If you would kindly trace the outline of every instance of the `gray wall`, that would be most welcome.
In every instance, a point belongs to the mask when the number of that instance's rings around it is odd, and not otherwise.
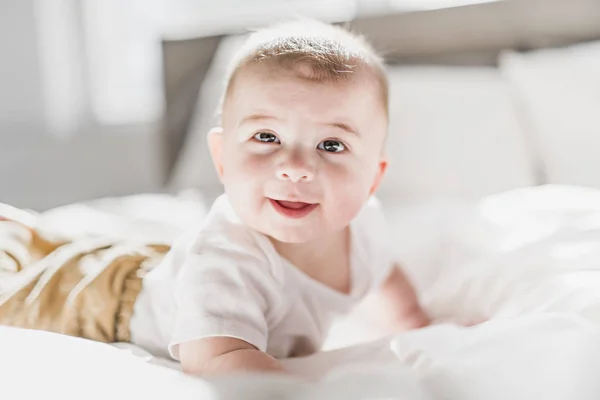
[[[154,192],[161,191],[163,166],[156,128],[149,126],[140,126],[107,129],[89,128],[83,131],[78,135],[65,140],[37,132],[23,131],[19,134],[0,135],[0,202],[11,204],[18,207],[42,210],[72,202],[107,196],[117,196],[145,192]]]

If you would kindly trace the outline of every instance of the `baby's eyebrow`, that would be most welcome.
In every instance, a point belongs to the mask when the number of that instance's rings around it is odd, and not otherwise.
[[[271,120],[277,120],[277,118],[275,117],[264,114],[251,114],[241,119],[238,125],[239,126],[240,126],[248,122],[256,121]]]
[[[333,123],[329,123],[325,125],[329,126],[344,130],[348,133],[358,136],[360,136],[358,132],[349,125],[345,123],[339,122],[335,122]]]

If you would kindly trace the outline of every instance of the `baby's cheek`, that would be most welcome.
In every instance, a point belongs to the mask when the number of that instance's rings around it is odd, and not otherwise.
[[[368,197],[368,188],[366,188],[363,180],[350,169],[337,169],[335,170],[330,170],[327,175],[327,186],[328,196],[331,201],[331,208],[329,215],[342,223],[346,223],[353,219],[360,209]]]
[[[362,203],[355,198],[347,197],[339,202],[337,207],[335,208],[335,212],[330,214],[335,221],[336,225],[342,226],[346,225],[357,215],[360,210]]]
[[[336,165],[327,169],[327,180],[332,188],[335,188],[335,190],[339,195],[350,196],[358,201],[368,193],[371,184],[365,179],[365,171],[358,167],[352,166]]]
[[[270,165],[269,158],[262,155],[244,154],[246,155],[238,155],[237,157],[233,162],[235,170],[235,175],[244,179],[257,179],[257,178],[265,175],[270,169]]]

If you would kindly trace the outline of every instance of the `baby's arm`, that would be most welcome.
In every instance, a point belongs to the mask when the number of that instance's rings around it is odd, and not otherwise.
[[[427,315],[421,307],[414,289],[407,276],[404,274],[399,265],[396,264],[389,276],[383,284],[380,292],[382,304],[391,324],[391,328],[395,330],[401,329],[405,330],[419,328],[429,325],[430,321]]]
[[[242,340],[228,337],[214,337],[195,340],[179,344],[180,361],[184,372],[188,374],[201,376],[245,372],[286,372],[278,360]]]

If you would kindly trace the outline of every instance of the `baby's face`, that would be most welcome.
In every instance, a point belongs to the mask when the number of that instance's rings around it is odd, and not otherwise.
[[[232,205],[243,222],[260,232],[278,241],[292,243],[307,242],[344,229],[357,214],[365,202],[378,186],[386,165],[382,152],[387,128],[387,117],[383,107],[379,87],[371,77],[358,75],[344,82],[311,82],[299,78],[293,71],[262,65],[252,65],[239,72],[223,109],[223,128],[214,130],[209,137],[213,160]]]

